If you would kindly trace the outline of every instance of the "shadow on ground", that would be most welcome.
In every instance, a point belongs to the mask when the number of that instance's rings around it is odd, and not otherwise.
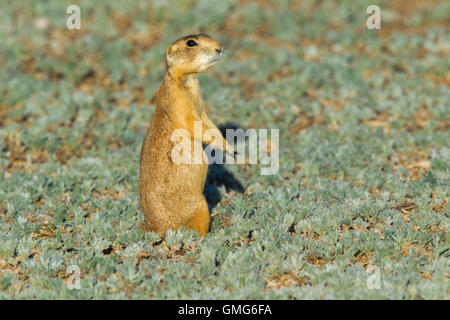
[[[241,193],[245,192],[245,189],[241,182],[237,179],[233,173],[226,169],[225,164],[211,164],[208,168],[207,177],[205,185],[204,192],[203,192],[208,203],[208,206],[210,211],[221,201],[222,195],[220,194],[219,187],[224,186],[227,192],[232,190]],[[218,127],[221,132],[224,137],[227,129],[237,129],[242,128],[236,124],[228,122]]]

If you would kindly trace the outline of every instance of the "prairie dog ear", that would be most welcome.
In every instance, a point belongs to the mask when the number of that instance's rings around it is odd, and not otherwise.
[[[166,67],[168,68],[172,65],[173,61],[172,56],[171,58],[172,51],[172,47],[173,46],[169,45],[166,50]]]
[[[171,54],[172,52],[172,45],[169,45],[166,50],[166,56]]]

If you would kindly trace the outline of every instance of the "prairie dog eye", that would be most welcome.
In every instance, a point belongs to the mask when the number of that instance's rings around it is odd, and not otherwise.
[[[189,47],[193,47],[198,45],[198,43],[193,40],[188,40],[186,43],[187,46]]]

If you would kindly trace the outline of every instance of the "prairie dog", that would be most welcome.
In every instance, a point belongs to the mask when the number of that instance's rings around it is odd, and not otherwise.
[[[183,129],[190,134],[189,138],[193,145],[198,145],[214,143],[215,147],[234,155],[234,150],[222,136],[219,130],[208,117],[205,112],[197,78],[197,74],[205,71],[222,58],[223,46],[206,34],[199,34],[182,37],[170,45],[166,51],[166,64],[167,70],[164,81],[156,94],[156,107],[151,126],[144,141],[141,152],[140,163],[139,190],[141,203],[144,214],[143,230],[159,233],[163,238],[169,229],[175,230],[183,227],[192,228],[204,236],[208,233],[210,220],[209,211],[203,191],[207,173],[208,164],[203,161],[199,164],[176,164],[171,157],[172,150],[176,144],[171,138],[174,130]],[[194,121],[201,121],[201,140],[194,136]],[[206,130],[213,130],[215,139],[203,134]]]

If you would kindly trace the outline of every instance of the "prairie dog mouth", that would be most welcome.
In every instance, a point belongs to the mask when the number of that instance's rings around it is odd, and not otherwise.
[[[223,56],[223,52],[218,53],[214,54],[211,58],[211,62],[216,62],[220,60],[220,58],[221,60]]]
[[[204,71],[214,65],[223,57],[223,53],[221,52],[219,53],[215,53],[211,55],[206,55],[202,56],[201,60],[201,68],[200,66],[201,71]]]

